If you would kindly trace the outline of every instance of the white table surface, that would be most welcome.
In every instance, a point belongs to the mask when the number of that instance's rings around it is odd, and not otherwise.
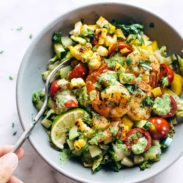
[[[28,46],[41,29],[42,29],[50,22],[61,14],[79,6],[100,1],[94,0],[27,0],[0,0],[0,53],[3,49],[4,52],[0,54],[0,82],[1,86],[0,93],[0,100],[1,104],[0,111],[0,145],[5,144],[14,144],[22,132],[22,130],[17,113],[15,95],[15,89],[18,70],[23,56]],[[32,147],[28,141],[24,146],[25,152],[25,157],[20,163],[16,173],[16,175],[22,179],[26,183],[77,183],[74,181],[69,179],[58,173],[46,163],[42,159]],[[129,0],[128,4],[134,4],[149,10],[157,14],[174,26],[179,33],[183,36],[183,12],[182,14],[183,1],[179,0]],[[176,163],[162,173],[144,182],[149,183],[183,183],[183,175],[182,171],[183,163],[183,156]],[[12,80],[8,77],[10,76],[14,79]],[[126,2],[122,0],[117,2]],[[32,39],[30,39],[30,35],[32,35]],[[14,128],[12,127],[12,123],[14,124]]]

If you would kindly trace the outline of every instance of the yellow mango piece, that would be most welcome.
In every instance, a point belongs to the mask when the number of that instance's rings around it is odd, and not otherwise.
[[[175,93],[171,90],[166,88],[162,88],[162,90],[163,94],[167,94],[171,96],[175,95],[173,94]]]
[[[153,41],[151,45],[152,45],[152,50],[154,51],[158,49],[158,45],[157,41]]]
[[[120,126],[121,124],[121,126],[126,128],[126,130],[130,130],[133,126],[134,122],[133,124],[133,121],[126,116],[124,116],[121,120]]]
[[[181,95],[182,91],[183,84],[182,80],[182,76],[178,74],[177,75],[174,71],[174,78],[172,83],[171,84],[171,90],[179,96]]]
[[[161,88],[159,87],[157,87],[153,89],[152,88],[151,93],[152,93],[154,97],[161,96],[162,94]]]

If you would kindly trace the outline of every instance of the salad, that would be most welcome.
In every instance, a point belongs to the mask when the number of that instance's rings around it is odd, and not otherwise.
[[[47,70],[41,74],[44,81],[50,72],[60,63],[67,59],[72,59],[71,64],[59,70],[50,86],[50,94],[46,111],[42,120],[42,124],[47,131],[52,147],[60,151],[60,157],[62,161],[68,158],[74,158],[80,161],[84,166],[90,168],[95,172],[106,166],[116,171],[126,167],[131,167],[138,166],[143,170],[150,167],[152,163],[159,161],[162,154],[171,144],[175,131],[174,127],[177,123],[176,117],[183,117],[183,101],[180,97],[182,92],[183,80],[182,76],[183,72],[183,59],[178,55],[173,54],[168,57],[165,46],[159,47],[157,41],[153,41],[143,32],[144,26],[140,24],[126,24],[116,21],[110,22],[103,17],[99,17],[95,24],[91,25],[79,20],[74,26],[74,29],[66,36],[59,32],[54,32],[52,38],[54,55],[48,62]],[[41,108],[44,98],[44,91],[40,90],[33,93],[32,102],[38,110]]]

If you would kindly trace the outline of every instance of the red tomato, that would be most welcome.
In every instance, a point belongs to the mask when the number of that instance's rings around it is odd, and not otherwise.
[[[54,96],[57,91],[62,88],[62,89],[67,88],[68,88],[69,83],[68,85],[68,83],[64,84],[62,82],[62,84],[58,82],[61,80],[56,80],[54,81],[53,82],[50,87],[50,92],[51,96]]]
[[[58,84],[58,80],[56,80],[51,84],[50,91],[51,96],[55,96],[54,95],[59,88],[60,90],[60,85]]]
[[[132,140],[129,138],[130,136],[138,132],[141,134],[141,137],[138,138],[145,137],[147,141],[147,145],[145,149],[144,150],[145,153],[151,146],[152,140],[150,135],[149,132],[142,128],[134,128],[132,129],[128,132],[126,136],[125,143],[129,149],[131,149],[132,145],[137,143],[138,139]]]
[[[174,73],[172,69],[166,64],[161,64],[160,67],[160,76],[159,77],[160,81],[163,77],[167,77],[169,82],[169,86],[171,84],[174,78]]]
[[[159,140],[164,138],[167,137],[168,134],[170,129],[168,122],[163,118],[157,117],[153,117],[148,120],[154,125],[151,127],[150,128],[150,132],[152,136],[153,139],[155,140]]]
[[[171,95],[170,97],[171,107],[171,111],[169,113],[165,115],[161,115],[161,117],[166,118],[168,118],[174,116],[176,113],[177,108],[177,104],[175,100]]]
[[[70,100],[68,101],[63,105],[67,108],[78,107],[78,104],[77,100]]]
[[[85,79],[85,78],[87,74],[87,70],[86,66],[82,63],[79,63],[79,64],[75,66],[75,67],[71,72],[68,77],[69,81],[70,80],[74,78],[81,78]]]
[[[130,53],[132,52],[132,47],[131,46],[127,44],[122,41],[119,41],[118,44],[118,49],[124,49],[125,48],[129,50],[128,52],[123,55],[126,56]]]

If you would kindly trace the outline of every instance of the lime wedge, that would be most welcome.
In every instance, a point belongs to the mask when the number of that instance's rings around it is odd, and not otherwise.
[[[85,110],[78,108],[69,111],[56,117],[56,118],[53,123],[51,131],[51,139],[53,143],[57,148],[62,149],[63,149],[64,144],[66,141],[66,132],[75,125],[75,122],[80,118],[84,117],[84,115],[88,114]]]

